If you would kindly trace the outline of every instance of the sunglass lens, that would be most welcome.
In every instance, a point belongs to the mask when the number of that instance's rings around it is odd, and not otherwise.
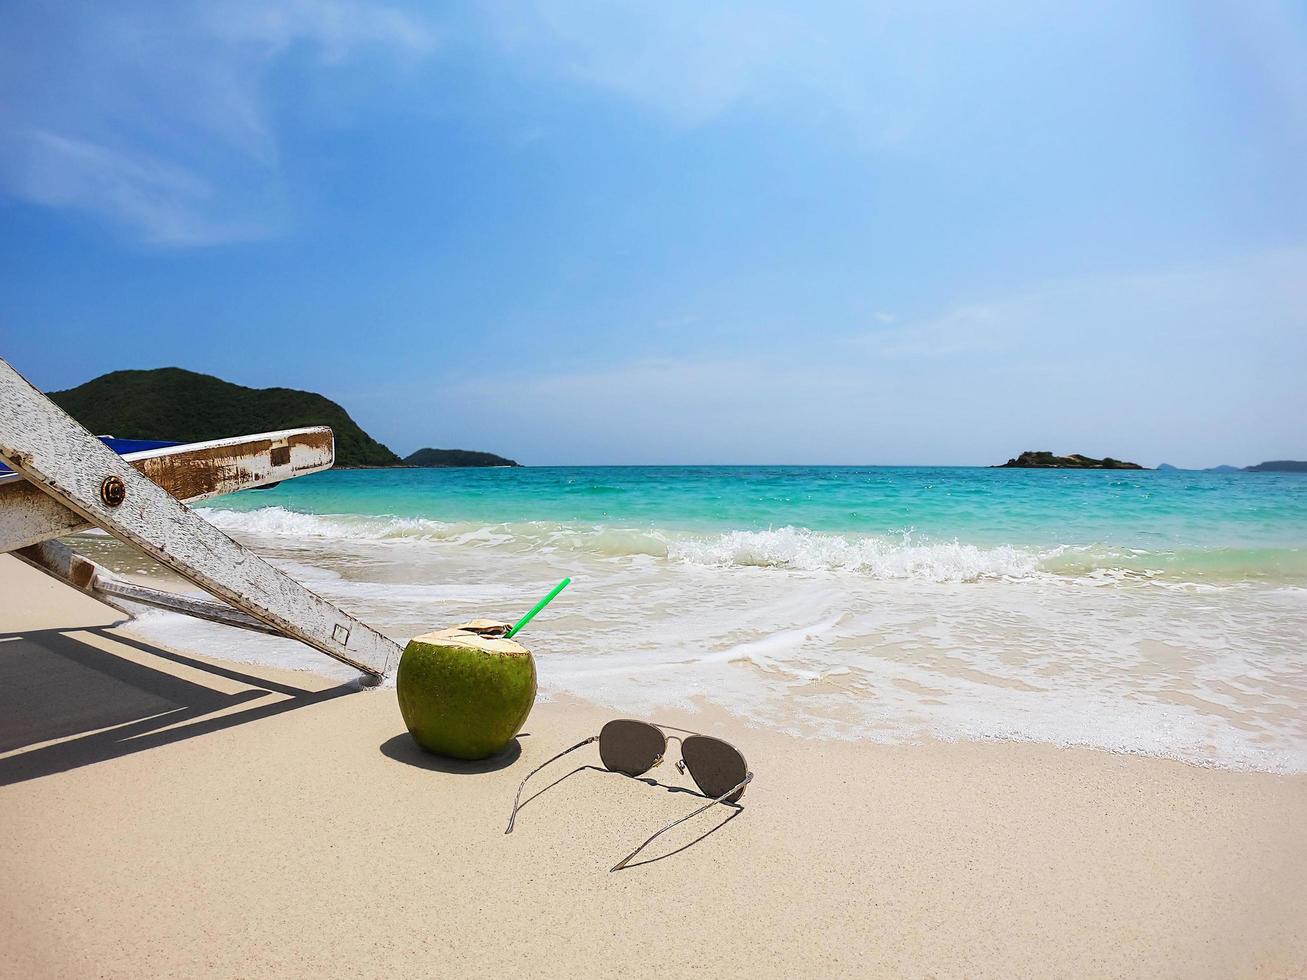
[[[620,719],[608,722],[601,731],[599,745],[601,759],[607,769],[633,776],[638,776],[648,771],[665,752],[666,742],[662,732],[650,724],[634,720]]]
[[[723,795],[742,782],[747,776],[747,764],[741,753],[728,743],[709,736],[694,735],[686,738],[682,744],[682,757],[693,779],[705,795],[715,798]],[[736,802],[743,794],[743,788],[724,802]]]

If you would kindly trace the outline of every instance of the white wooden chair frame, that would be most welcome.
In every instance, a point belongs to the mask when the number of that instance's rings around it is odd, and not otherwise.
[[[337,608],[214,527],[185,504],[330,468],[334,461],[334,438],[329,427],[303,428],[118,455],[71,418],[0,357],[0,456],[15,472],[0,475],[0,549],[131,616],[123,600],[182,613],[230,625],[297,639],[360,671],[364,684],[375,684],[396,665],[401,651],[394,641]],[[56,539],[95,526],[146,554],[222,601],[175,594],[124,581]]]

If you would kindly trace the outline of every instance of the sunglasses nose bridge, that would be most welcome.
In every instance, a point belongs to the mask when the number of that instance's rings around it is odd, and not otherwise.
[[[681,736],[670,734],[664,734],[666,748],[670,749],[672,741],[675,741],[678,745],[678,751],[683,755],[683,748],[684,742]],[[681,774],[685,774],[686,768],[683,757],[676,762],[676,768]]]

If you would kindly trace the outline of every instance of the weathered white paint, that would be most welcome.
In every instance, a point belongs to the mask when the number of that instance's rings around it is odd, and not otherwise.
[[[214,600],[156,590],[117,578],[97,567],[97,575],[92,584],[92,595],[102,600],[107,596],[119,600],[125,600],[230,626],[278,636],[285,635],[282,631],[232,607]]]
[[[259,487],[330,468],[335,458],[332,431],[326,427],[310,427],[174,446],[126,454],[121,457],[176,498],[192,503],[243,489]],[[13,551],[33,544],[85,530],[92,525],[16,473],[0,474],[0,553]],[[274,464],[274,450],[289,450],[289,460]],[[285,452],[275,454],[280,460]]]
[[[230,606],[210,599],[172,593],[143,586],[122,579],[58,541],[47,541],[14,552],[15,557],[131,616],[130,608],[119,603],[123,600],[192,616],[223,624],[274,635],[283,635],[281,631]]]
[[[92,588],[102,568],[60,542],[51,540],[34,545],[12,553],[20,560],[82,591],[94,595]],[[96,595],[95,598],[130,617],[133,613],[125,606],[120,604],[114,597]]]
[[[122,540],[140,548],[156,560],[230,604],[376,679],[398,662],[398,644],[329,603],[243,547],[189,509],[82,428],[28,382],[4,360],[0,358],[0,454],[9,465],[62,504]],[[127,489],[124,501],[115,508],[101,499],[101,487],[107,477],[117,477]]]

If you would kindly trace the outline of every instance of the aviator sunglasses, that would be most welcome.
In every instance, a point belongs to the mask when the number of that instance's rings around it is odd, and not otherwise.
[[[704,806],[660,829],[609,870],[616,871],[625,867],[632,858],[665,832],[718,804],[736,806],[753,776],[742,753],[732,745],[714,737],[631,719],[616,719],[604,725],[599,735],[592,736],[551,758],[527,774],[519,786],[505,834],[512,833],[523,789],[530,778],[552,763],[574,751],[597,741],[602,762],[607,770],[636,778],[661,764],[666,756],[668,741],[679,741],[681,758],[675,766],[682,773],[688,772],[704,796],[712,798]],[[664,729],[684,733],[684,737],[666,734]]]

